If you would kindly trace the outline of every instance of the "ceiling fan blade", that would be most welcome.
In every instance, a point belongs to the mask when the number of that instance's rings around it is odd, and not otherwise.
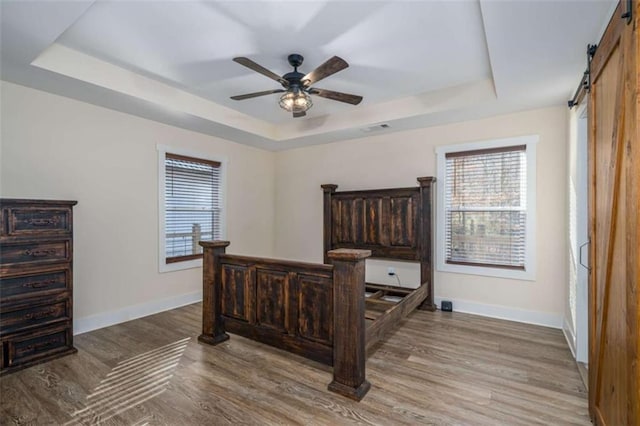
[[[308,90],[308,93],[329,99],[351,104],[353,105],[357,105],[364,99],[360,96],[333,91],[316,88],[312,88]]]
[[[288,81],[284,79],[280,76],[265,68],[248,58],[244,57],[237,57],[232,60],[248,68],[265,76],[281,83],[284,87],[288,87]]]
[[[293,115],[294,116],[292,117],[297,118],[301,117],[306,116],[306,112],[303,111],[299,112],[295,112],[294,110]]]
[[[348,67],[348,63],[338,56],[334,56],[318,67],[314,70],[303,77],[302,80],[303,84],[308,87],[314,83],[319,81],[344,69]]]
[[[286,91],[282,89],[277,89],[275,90],[271,90],[267,91],[257,92],[241,95],[232,96],[231,99],[236,100],[242,100],[256,97],[277,93],[281,93]]]

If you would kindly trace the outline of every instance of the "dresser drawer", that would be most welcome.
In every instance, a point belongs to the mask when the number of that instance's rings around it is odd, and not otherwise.
[[[12,305],[3,305],[0,314],[0,335],[4,336],[11,333],[27,330],[56,322],[66,321],[71,318],[70,311],[71,310],[70,299],[68,293],[64,293],[53,300],[43,299],[36,302],[24,303]]]
[[[38,242],[16,243],[7,243],[0,245],[0,256],[3,266],[28,263],[33,265],[64,261],[71,261],[70,240],[62,240],[60,241]]]
[[[53,327],[41,330],[36,333],[32,333],[22,336],[18,336],[4,340],[3,345],[6,351],[5,356],[6,363],[5,367],[11,367],[20,364],[24,364],[39,358],[43,358],[56,353],[66,351],[71,348],[72,341],[71,330],[67,325],[63,327]]]
[[[71,270],[67,267],[58,269],[34,271],[18,276],[0,278],[0,301],[6,301],[24,297],[35,297],[66,290],[71,280]]]
[[[8,226],[7,231],[7,235],[12,236],[21,236],[38,235],[38,237],[48,235],[67,234],[71,232],[71,208],[33,208],[25,207],[21,208],[15,207],[7,209],[7,220]]]

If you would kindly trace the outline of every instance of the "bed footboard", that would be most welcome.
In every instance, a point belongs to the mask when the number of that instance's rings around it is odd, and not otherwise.
[[[333,379],[328,389],[359,401],[371,387],[365,377],[366,343],[364,290],[365,286],[364,261],[371,251],[342,249],[329,252],[330,265],[305,263],[225,254],[229,241],[203,241],[199,243],[204,249],[203,280],[203,325],[199,341],[215,345],[228,339],[227,331],[333,366]]]

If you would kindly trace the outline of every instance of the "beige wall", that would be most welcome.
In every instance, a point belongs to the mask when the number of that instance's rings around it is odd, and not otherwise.
[[[550,108],[468,122],[388,134],[276,153],[271,153],[42,92],[3,82],[1,99],[0,194],[4,197],[78,199],[75,220],[75,314],[86,329],[166,308],[178,301],[188,302],[196,298],[201,286],[201,269],[158,274],[158,193],[156,144],[160,144],[228,158],[227,236],[232,242],[229,252],[322,262],[322,183],[338,183],[340,190],[412,186],[418,176],[435,175],[435,146],[531,134],[539,134],[537,180],[537,280],[533,282],[447,273],[436,273],[436,297],[454,300],[456,309],[558,326],[565,309],[568,269],[566,242],[567,192],[567,108]],[[404,286],[418,284],[419,272],[416,264],[380,261],[368,263],[368,279],[395,284],[386,274],[386,266],[394,266]]]
[[[246,254],[272,256],[274,243],[274,154],[228,141],[165,125],[69,99],[3,82],[1,88],[1,151],[0,194],[4,197],[78,200],[74,217],[75,235],[74,289],[75,315],[82,330],[165,308],[176,302],[193,300],[201,290],[201,268],[163,273],[158,273],[158,162],[157,143],[228,159],[227,194],[227,237],[232,241],[231,250]]]
[[[480,120],[396,133],[384,134],[360,139],[281,152],[276,159],[276,239],[275,252],[276,256],[317,262],[322,260],[322,183],[337,183],[340,190],[395,187],[416,185],[416,177],[436,175],[434,148],[442,145],[526,135],[540,135],[537,154],[537,281],[526,281],[436,272],[435,291],[437,298],[453,299],[464,310],[560,327],[564,313],[567,271],[566,242],[567,113],[565,107],[554,107]],[[419,275],[416,264],[398,264],[405,266],[396,269],[404,284],[418,284]],[[381,282],[393,283],[386,274],[387,262],[379,261],[367,269],[369,278]]]

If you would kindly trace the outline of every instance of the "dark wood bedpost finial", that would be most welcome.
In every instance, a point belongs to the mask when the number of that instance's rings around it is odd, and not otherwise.
[[[421,279],[422,284],[427,283],[428,287],[428,296],[422,304],[417,308],[424,310],[435,311],[436,307],[434,300],[434,284],[433,246],[434,229],[433,210],[434,212],[433,190],[436,177],[419,177],[418,180],[420,187],[420,206],[421,210],[420,231],[420,241],[421,247],[420,251]]]
[[[338,185],[332,184],[322,184],[321,187],[323,190],[323,220],[324,224],[323,229],[323,262],[328,265],[329,259],[327,254],[330,249],[331,251],[332,227],[332,216],[331,199],[332,195],[337,189]]]
[[[334,266],[333,311],[334,330],[333,343],[333,381],[328,385],[329,390],[358,401],[362,399],[370,388],[370,384],[366,379],[365,373],[366,357],[365,298],[365,259],[371,256],[371,250],[337,249],[328,252],[328,257]]]
[[[221,316],[221,284],[219,256],[225,253],[226,247],[230,245],[230,241],[200,241],[199,245],[203,247],[203,306],[202,333],[198,338],[199,342],[215,345],[229,339],[229,335],[225,333],[224,327]]]

